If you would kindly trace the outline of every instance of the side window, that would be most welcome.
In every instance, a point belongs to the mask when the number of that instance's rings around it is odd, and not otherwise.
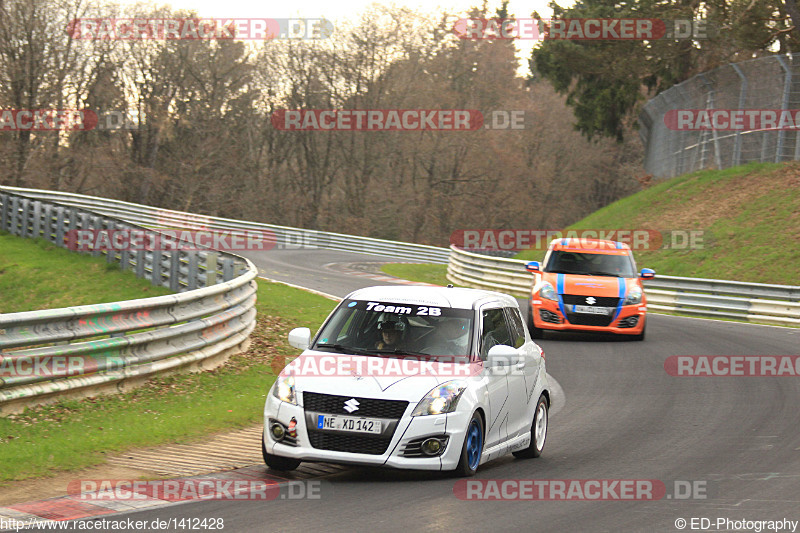
[[[512,346],[509,330],[505,314],[501,307],[496,309],[489,309],[482,311],[482,322],[481,345],[481,358],[485,360],[490,349],[497,344]]]
[[[506,312],[508,316],[511,334],[512,345],[516,348],[521,347],[525,342],[525,328],[519,314],[519,310],[511,307],[507,307]]]

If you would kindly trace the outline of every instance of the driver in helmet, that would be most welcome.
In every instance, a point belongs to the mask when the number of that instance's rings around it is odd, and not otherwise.
[[[377,327],[380,334],[380,338],[376,346],[377,349],[397,349],[405,336],[408,328],[408,323],[404,318],[397,316],[385,315],[378,320]]]
[[[467,349],[469,338],[469,334],[468,321],[461,318],[450,317],[440,320],[436,325],[435,332],[423,352],[433,355],[443,355],[457,357],[467,355]]]

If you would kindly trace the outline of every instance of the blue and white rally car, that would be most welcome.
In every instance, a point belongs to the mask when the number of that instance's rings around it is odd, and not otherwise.
[[[289,344],[305,351],[285,367],[268,393],[264,411],[263,455],[266,465],[277,470],[295,470],[302,460],[432,470],[455,470],[462,475],[472,475],[481,464],[510,452],[519,457],[540,457],[547,433],[550,398],[543,351],[531,340],[515,298],[495,292],[461,288],[384,286],[361,289],[350,294],[337,306],[312,340],[309,328],[298,328],[289,333]]]

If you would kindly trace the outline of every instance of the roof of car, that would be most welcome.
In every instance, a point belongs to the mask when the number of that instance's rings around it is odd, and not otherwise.
[[[562,251],[568,250],[575,251],[587,251],[589,250],[601,253],[626,253],[630,250],[630,246],[626,243],[604,239],[576,238],[562,238],[558,239],[553,239],[550,244],[550,249]]]
[[[347,296],[348,299],[359,300],[375,300],[387,302],[407,303],[417,305],[431,305],[439,307],[450,307],[466,309],[471,309],[476,302],[483,300],[498,300],[507,305],[517,306],[516,300],[511,296],[497,292],[476,289],[432,286],[411,285],[413,286],[376,286],[359,289]]]

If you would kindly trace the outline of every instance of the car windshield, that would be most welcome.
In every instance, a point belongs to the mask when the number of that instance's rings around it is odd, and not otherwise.
[[[635,269],[632,259],[629,255],[618,255],[584,252],[552,251],[543,270],[547,272],[569,274],[622,277],[628,278],[635,277]]]
[[[317,336],[311,349],[341,353],[395,357],[422,356],[459,361],[469,361],[474,311],[467,309],[431,306],[395,302],[364,300],[344,300],[336,310]]]

